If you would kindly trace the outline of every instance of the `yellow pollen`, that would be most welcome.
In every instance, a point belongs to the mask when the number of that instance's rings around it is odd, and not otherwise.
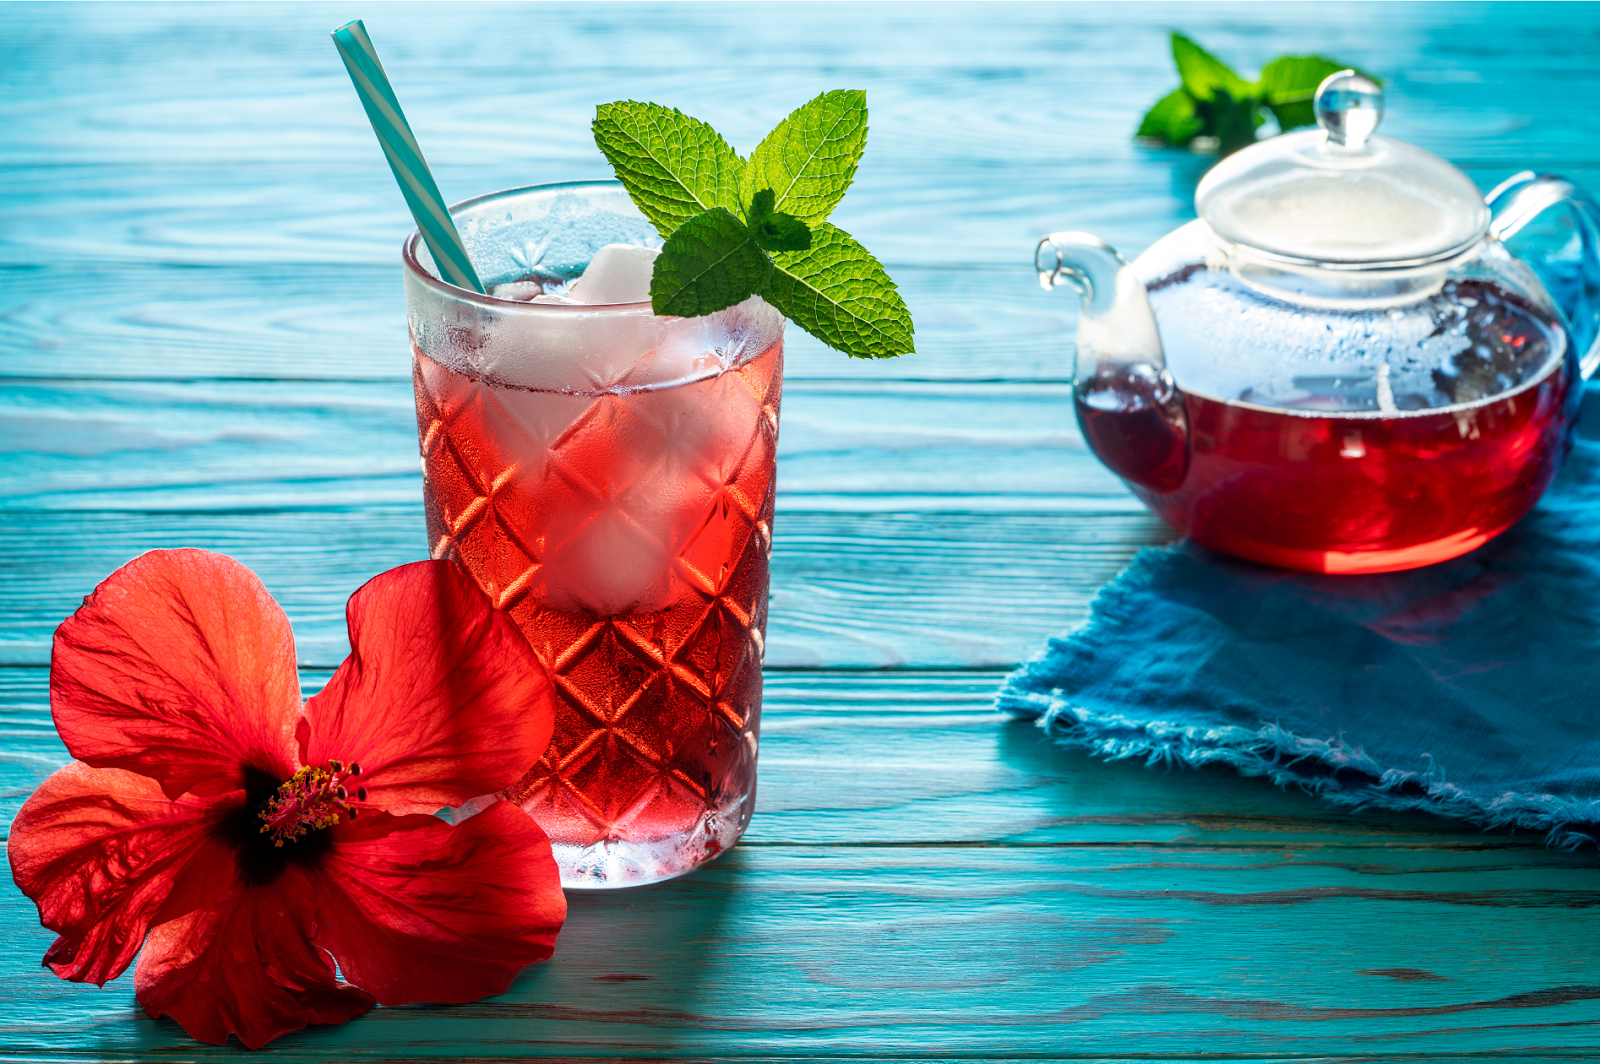
[[[327,768],[303,767],[281,786],[259,815],[263,823],[261,833],[271,835],[275,846],[298,840],[311,831],[331,827],[346,818],[355,818],[356,811],[347,800],[346,780],[360,774],[360,765],[346,765],[334,759]],[[365,788],[359,790],[360,798],[365,799]]]

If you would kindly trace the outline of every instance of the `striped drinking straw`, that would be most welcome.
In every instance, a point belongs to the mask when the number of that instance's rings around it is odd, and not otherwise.
[[[411,212],[444,280],[461,288],[486,294],[409,126],[362,22],[358,19],[332,32],[333,38]]]

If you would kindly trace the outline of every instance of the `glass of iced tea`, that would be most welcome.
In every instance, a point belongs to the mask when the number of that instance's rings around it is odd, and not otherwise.
[[[519,626],[550,673],[559,701],[554,737],[543,760],[506,794],[530,812],[550,836],[567,887],[618,887],[652,882],[684,873],[734,845],[748,823],[754,802],[785,317],[758,298],[698,319],[655,316],[647,296],[650,263],[661,240],[618,183],[594,182],[536,186],[495,193],[454,206],[452,215],[489,294],[484,297],[442,282],[418,233],[405,242],[403,258],[430,555],[456,560]]]

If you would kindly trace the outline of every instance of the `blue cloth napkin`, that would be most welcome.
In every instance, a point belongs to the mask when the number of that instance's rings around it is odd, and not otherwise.
[[[1241,772],[1307,788],[1342,806],[1426,811],[1491,827],[1537,828],[1560,846],[1600,841],[1600,443],[1578,440],[1557,483],[1530,515],[1498,539],[1454,561],[1403,573],[1341,578],[1276,570],[1221,556],[1189,543],[1144,551],[1096,598],[1089,621],[1008,678],[996,699],[999,709],[1038,721],[1056,740],[1111,758],[1143,757],[1148,763],[1229,764]]]

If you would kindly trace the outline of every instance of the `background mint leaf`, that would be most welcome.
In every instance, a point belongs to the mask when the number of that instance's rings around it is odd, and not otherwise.
[[[1315,123],[1312,97],[1324,77],[1349,67],[1322,56],[1281,56],[1265,66],[1259,82],[1246,82],[1228,66],[1188,37],[1174,31],[1170,36],[1173,58],[1183,84],[1153,105],[1143,117],[1135,136],[1154,138],[1173,146],[1194,145],[1197,137],[1215,138],[1215,147],[1223,156],[1255,142],[1257,129],[1265,122],[1264,110],[1271,110],[1282,131]]]
[[[669,237],[682,223],[712,208],[721,207],[734,214],[742,214],[741,183],[746,164],[713,128],[674,109],[648,103],[619,101],[599,106],[593,125],[595,141],[635,203],[664,237]]]
[[[1219,89],[1210,100],[1197,102],[1196,109],[1209,134],[1217,137],[1219,154],[1226,155],[1254,143],[1257,129],[1265,122],[1258,99],[1251,97],[1236,99]]]
[[[1273,113],[1282,131],[1315,124],[1313,97],[1318,86],[1330,75],[1352,68],[1321,56],[1282,56],[1267,64],[1262,70],[1259,84],[1266,104]]]
[[[712,313],[741,302],[762,289],[772,268],[770,260],[756,245],[749,229],[727,209],[719,206],[688,219],[667,238],[655,264],[650,291],[654,313],[691,317]]]
[[[772,255],[774,266],[760,294],[811,335],[852,357],[885,358],[914,352],[912,319],[888,274],[868,251],[842,230],[823,222],[812,227],[812,248],[804,251],[777,252]]]
[[[758,189],[771,188],[775,194],[774,210],[789,214],[805,223],[823,222],[847,191],[866,143],[867,117],[864,91],[838,90],[822,94],[794,111],[761,142],[751,155],[742,186],[744,200],[749,203]]]
[[[1210,101],[1219,90],[1236,101],[1254,97],[1257,92],[1256,87],[1244,81],[1230,68],[1190,39],[1174,31],[1171,35],[1171,47],[1174,60],[1184,88],[1198,102]]]
[[[1184,88],[1180,87],[1153,105],[1141,121],[1136,136],[1159,139],[1172,146],[1186,145],[1193,137],[1203,132],[1204,123],[1197,114],[1194,100]]]

